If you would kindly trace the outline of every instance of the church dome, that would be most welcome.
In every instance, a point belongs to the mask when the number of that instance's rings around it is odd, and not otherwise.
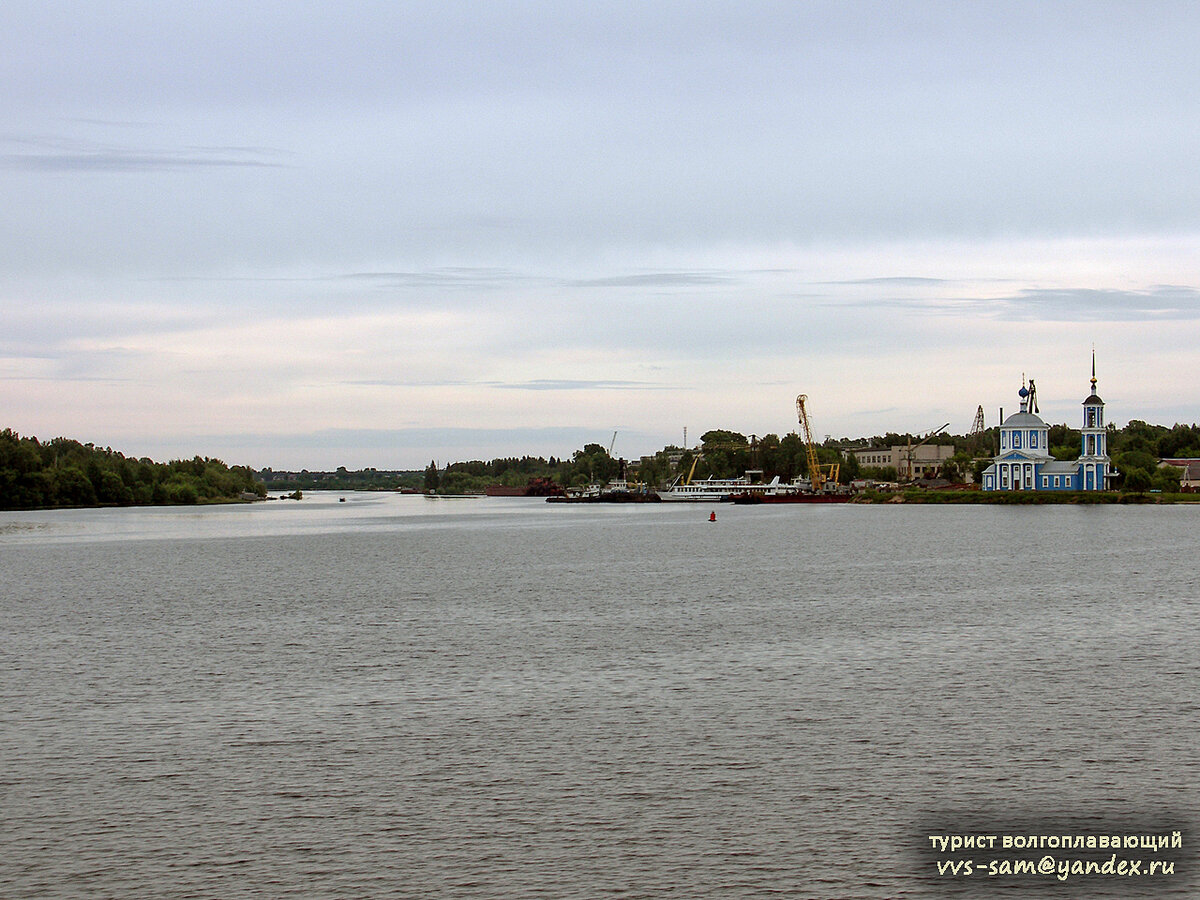
[[[1003,423],[1002,427],[1008,428],[1012,427],[1021,428],[1047,427],[1045,422],[1037,415],[1029,412],[1019,412],[1009,416]]]

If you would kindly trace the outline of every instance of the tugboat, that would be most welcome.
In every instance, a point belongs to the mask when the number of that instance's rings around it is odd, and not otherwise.
[[[485,489],[486,496],[493,497],[554,497],[566,495],[564,489],[550,478],[536,476],[530,478],[527,484],[522,487],[499,485],[488,485]]]
[[[563,495],[546,497],[547,502],[591,503],[633,503],[660,502],[662,498],[655,492],[647,489],[645,485],[628,483],[624,478],[611,480],[606,485],[592,484],[582,488],[567,489]]]

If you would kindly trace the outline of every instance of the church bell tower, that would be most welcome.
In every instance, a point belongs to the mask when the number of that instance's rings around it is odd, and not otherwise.
[[[1091,393],[1083,402],[1083,425],[1081,432],[1080,476],[1083,483],[1079,486],[1085,490],[1101,490],[1105,489],[1109,474],[1109,459],[1106,446],[1106,427],[1104,421],[1104,401],[1096,394],[1095,354],[1093,349],[1092,360]]]

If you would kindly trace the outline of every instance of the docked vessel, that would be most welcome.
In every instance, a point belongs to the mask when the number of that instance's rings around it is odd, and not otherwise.
[[[676,482],[667,488],[656,492],[663,501],[721,502],[735,495],[746,495],[760,498],[779,494],[786,491],[786,486],[781,485],[778,475],[769,483],[753,483],[745,476],[737,478],[721,479],[711,477],[702,481]]]
[[[563,496],[547,496],[547,502],[584,503],[627,503],[660,502],[661,499],[655,491],[647,489],[645,485],[630,483],[623,478],[613,480],[604,485],[592,484],[582,488],[568,488]]]
[[[530,478],[527,484],[523,486],[489,485],[485,487],[485,495],[489,497],[544,497],[561,496],[565,493],[563,488],[551,479],[539,476]]]
[[[734,504],[787,503],[843,503],[848,502],[852,499],[852,495],[848,493],[816,493],[809,491],[783,491],[770,495],[754,494],[747,492],[732,495],[728,498]]]

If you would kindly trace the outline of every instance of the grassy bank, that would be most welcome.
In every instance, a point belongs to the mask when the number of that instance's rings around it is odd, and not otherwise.
[[[853,502],[872,503],[973,504],[1026,505],[1069,504],[1157,504],[1200,503],[1200,493],[1147,493],[1064,491],[1025,491],[937,490],[911,489],[897,492],[866,491],[856,496]]]

